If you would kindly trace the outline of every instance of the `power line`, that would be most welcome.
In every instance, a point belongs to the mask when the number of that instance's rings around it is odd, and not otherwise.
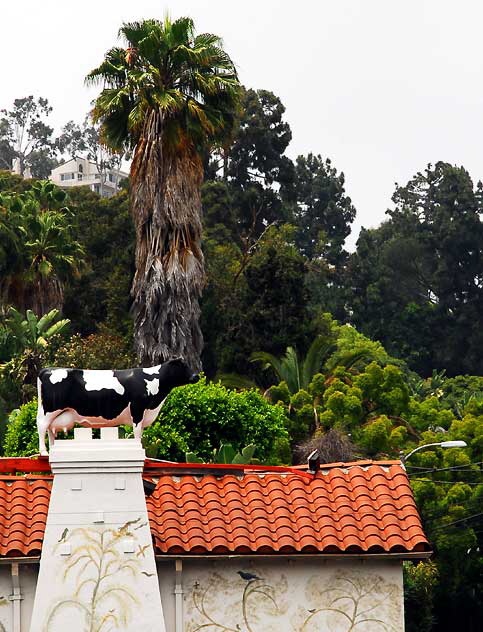
[[[483,470],[479,469],[477,470],[469,469],[469,466],[473,465],[475,466],[483,464],[483,461],[478,462],[467,464],[463,464],[458,466],[454,466],[442,468],[431,468],[419,466],[412,466],[410,465],[406,466],[407,469],[412,468],[410,469],[421,470],[419,474],[426,472],[432,472],[443,471],[456,470],[461,471],[480,472],[480,474]],[[467,467],[468,469],[462,469]]]
[[[469,485],[483,485],[483,482],[465,481],[452,481],[434,480],[426,478],[413,478],[410,480],[416,481],[445,484],[451,485],[455,485],[456,484],[461,483]]]
[[[435,508],[434,509],[427,511],[420,510],[419,513],[422,518],[423,522],[431,522],[440,518],[447,516],[447,509]]]
[[[476,514],[448,523],[438,526],[433,528],[433,531],[449,527],[457,524],[463,522],[473,519],[480,516],[483,516],[483,512],[479,512],[481,513]]]

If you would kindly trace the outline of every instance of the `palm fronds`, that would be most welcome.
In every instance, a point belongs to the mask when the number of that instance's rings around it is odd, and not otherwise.
[[[296,350],[292,347],[287,348],[284,356],[280,359],[269,353],[260,351],[252,353],[250,357],[250,362],[261,362],[264,369],[271,368],[275,373],[280,381],[285,381],[291,394],[297,393],[300,389],[307,389],[314,376],[321,371],[324,362],[333,350],[332,344],[328,342],[324,336],[319,335],[315,338],[308,351],[302,363],[299,359]]]

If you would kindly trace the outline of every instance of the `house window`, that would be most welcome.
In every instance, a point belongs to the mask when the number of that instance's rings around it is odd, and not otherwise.
[[[60,176],[61,181],[72,180],[70,179],[75,179],[75,174],[73,173],[61,173]]]
[[[78,173],[77,175],[77,179],[80,180],[84,179],[83,178],[83,174],[82,173]]]
[[[115,182],[115,178],[114,174],[110,173],[109,174],[109,181],[111,182]]]
[[[83,166],[84,165],[80,164],[79,163],[78,168],[79,173],[81,173],[82,175],[83,171]]]
[[[99,194],[100,190],[100,185],[98,184],[94,184],[93,190],[95,190],[93,191]]]

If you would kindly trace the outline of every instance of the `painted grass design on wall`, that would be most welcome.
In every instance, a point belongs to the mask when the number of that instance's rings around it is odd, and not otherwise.
[[[122,541],[128,538],[137,542],[136,530],[147,525],[138,519],[127,522],[118,529],[106,528],[77,528],[71,531],[65,528],[54,550],[56,554],[62,543],[70,543],[72,547],[70,555],[65,558],[63,573],[63,581],[74,585],[72,593],[55,603],[49,613],[44,628],[45,632],[53,632],[57,616],[66,609],[76,611],[81,616],[82,632],[111,632],[124,629],[132,619],[135,607],[139,605],[139,600],[132,592],[131,587],[142,573],[149,575],[142,567],[144,548],[137,544],[137,553],[128,556],[123,552]]]
[[[267,573],[271,578],[264,578],[263,571],[237,573],[233,571],[225,573],[213,572],[206,582],[195,581],[191,594],[191,599],[188,605],[186,632],[296,632],[319,632],[324,629],[333,632],[398,632],[402,620],[400,588],[377,574],[349,569],[332,574],[324,579],[319,575],[310,575],[292,585],[284,574]]]
[[[370,577],[359,571],[349,573],[340,573],[332,576],[326,587],[320,586],[320,581],[313,578],[308,582],[306,592],[309,604],[314,606],[308,608],[306,616],[299,632],[314,632],[321,629],[335,629],[341,632],[353,632],[365,630],[384,632],[397,632],[397,628],[390,622],[399,614],[392,611],[398,602],[398,587],[387,582],[381,576],[374,576]]]
[[[220,632],[255,632],[266,629],[263,625],[264,615],[274,616],[278,617],[282,613],[275,598],[276,589],[262,578],[255,574],[242,572],[239,577],[227,583],[226,578],[214,573],[207,586],[195,585],[192,594],[193,604],[201,623],[188,625],[187,632],[194,632],[214,630]],[[235,610],[231,612],[232,624],[227,623],[226,612],[220,611],[218,595],[234,589],[240,592],[240,598],[236,604]],[[282,578],[282,584],[279,588],[285,587],[285,580]]]

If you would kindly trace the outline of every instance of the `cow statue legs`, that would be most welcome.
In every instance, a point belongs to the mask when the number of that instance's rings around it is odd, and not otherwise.
[[[154,409],[150,409],[144,410],[135,406],[133,406],[131,410],[133,421],[133,430],[134,438],[141,441],[144,428],[149,427],[156,419],[162,406],[163,406],[165,399]]]
[[[52,413],[43,414],[43,410],[39,409],[37,415],[37,425],[39,440],[39,452],[41,456],[48,456],[48,453],[45,440],[47,431],[49,438],[49,444],[53,445],[55,439],[55,435],[51,425],[53,421],[59,413],[59,410]]]

